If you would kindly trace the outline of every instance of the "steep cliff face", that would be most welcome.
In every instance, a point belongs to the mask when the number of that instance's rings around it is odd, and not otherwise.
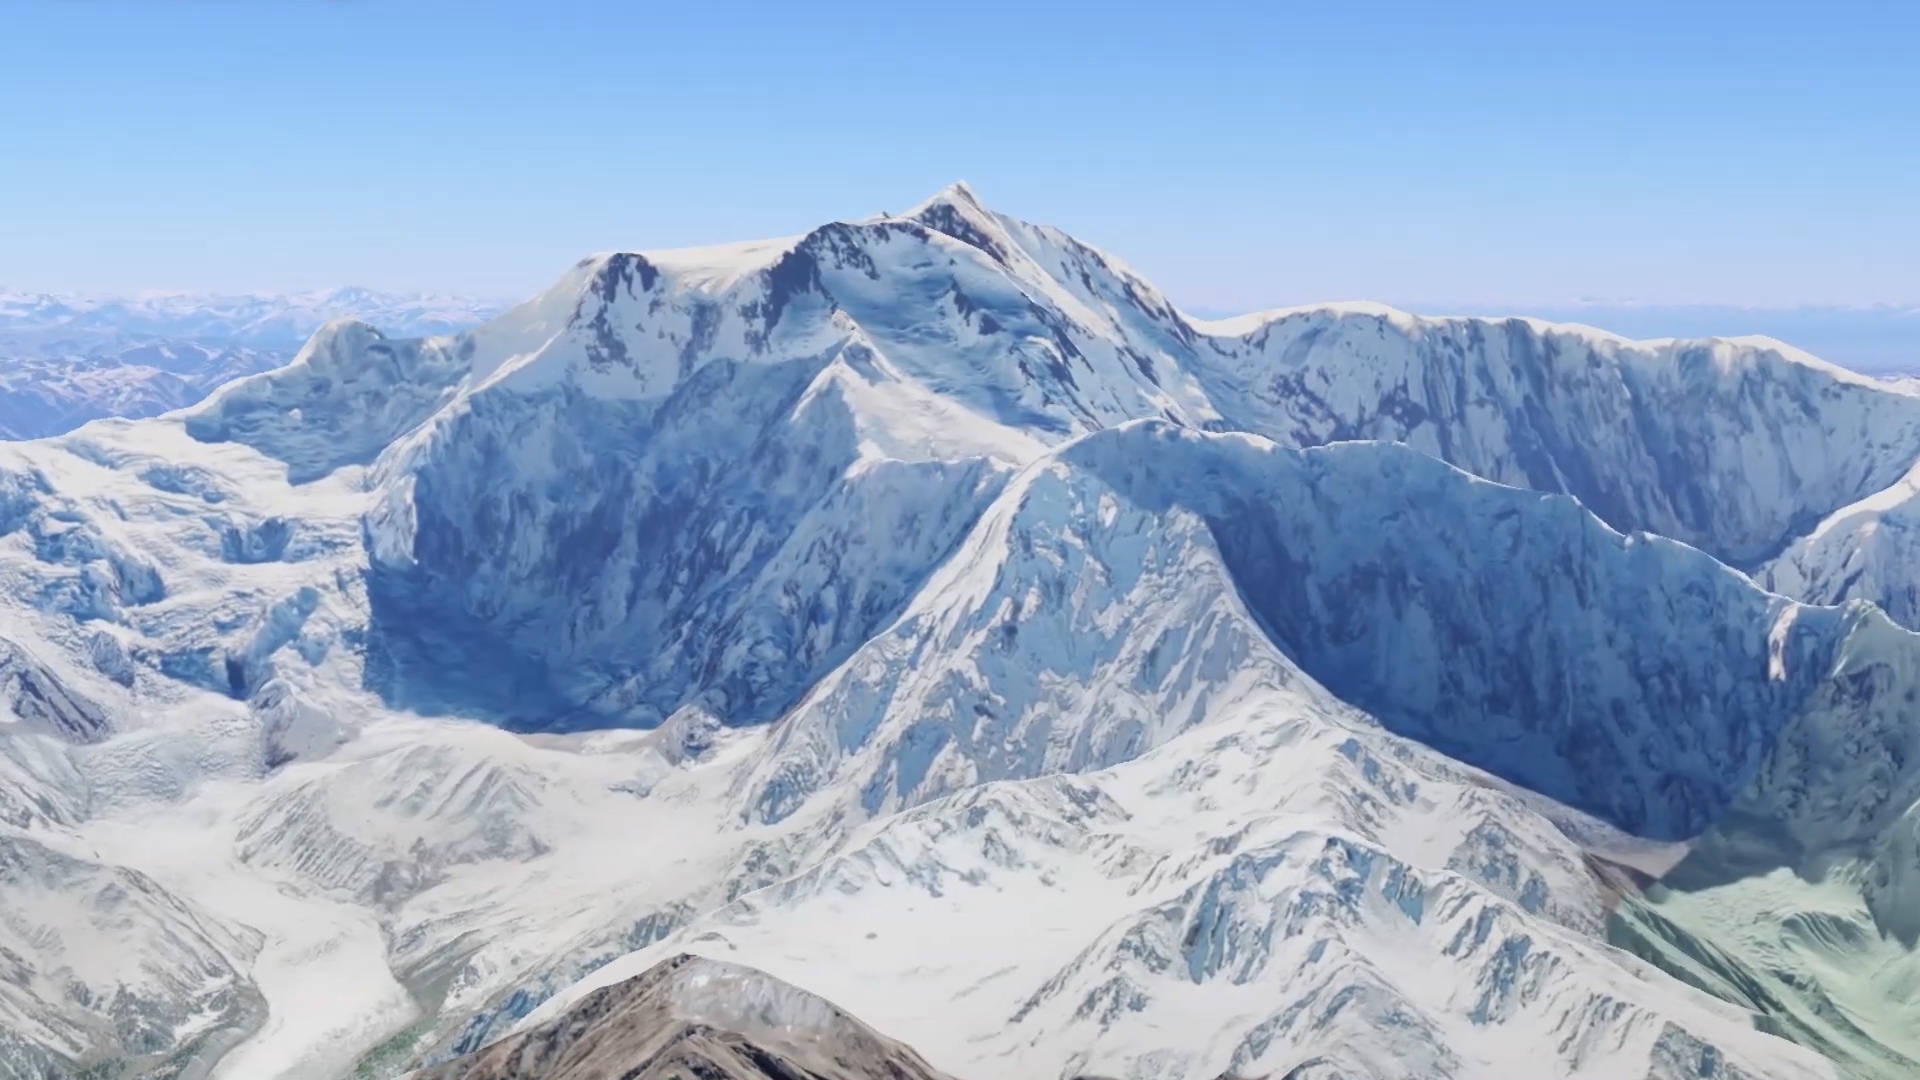
[[[903,616],[818,684],[774,732],[770,755],[752,778],[745,812],[751,820],[781,821],[816,792],[856,803],[846,808],[866,816],[888,812],[992,780],[1096,769],[1134,756],[1198,723],[1259,695],[1291,695],[1309,703],[1329,700],[1276,651],[1245,610],[1202,520],[1189,513],[1157,513],[1050,455],[1015,480]]]
[[[1885,487],[1904,474],[1920,449],[1919,400],[1764,340],[1634,343],[1589,330],[1521,320],[1423,319],[1392,312],[1306,310],[1279,315],[1226,346],[1198,354],[1232,426],[1301,446],[1351,438],[1402,442],[1498,483],[1569,494],[1621,531],[1646,530],[1679,539],[1744,569],[1774,556],[1833,509]]]
[[[57,673],[38,661],[20,645],[0,638],[0,722],[9,733],[30,732],[72,742],[93,742],[105,737],[110,722],[101,707],[73,688]]]
[[[652,722],[691,702],[736,723],[767,721],[894,615],[954,546],[1011,470],[1064,440],[1145,417],[1206,430],[1245,430],[1293,447],[1356,439],[1403,442],[1490,480],[1574,496],[1613,527],[1672,535],[1739,567],[1760,566],[1831,513],[1896,481],[1920,454],[1920,399],[1766,342],[1631,343],[1596,331],[1516,320],[1430,319],[1353,306],[1195,323],[1119,262],[1062,234],[993,214],[959,186],[903,216],[828,225],[795,239],[585,260],[548,293],[459,338],[395,342],[355,323],[326,328],[291,367],[241,382],[186,421],[195,438],[244,442],[286,462],[295,483],[368,462],[380,505],[366,520],[375,686],[393,705],[482,713],[524,729]],[[826,577],[838,583],[829,605],[812,603]],[[849,553],[888,552],[873,565]]]
[[[1062,452],[1154,512],[1186,506],[1204,517],[1240,594],[1280,649],[1325,687],[1394,730],[1640,835],[1679,840],[1722,816],[1826,670],[1838,636],[1827,618],[1791,618],[1796,609],[1695,550],[1660,538],[1618,535],[1565,496],[1544,496],[1479,481],[1402,447],[1355,442],[1295,453],[1246,437],[1207,437],[1165,426],[1146,426],[1080,442]]]
[[[1034,465],[1013,484],[903,618],[821,683],[782,725],[752,813],[776,819],[850,768],[862,781],[867,812],[909,804],[994,778],[1098,767],[1133,755],[1255,693],[1288,692],[1304,702],[1338,700],[1365,711],[1390,729],[1643,836],[1683,840],[1725,815],[1826,676],[1844,631],[1831,612],[1807,613],[1684,544],[1613,532],[1571,500],[1486,483],[1402,447],[1356,443],[1295,452],[1251,436],[1214,436],[1148,421],[1085,437]]]
[[[684,704],[700,704],[737,723],[767,720],[889,617],[958,540],[1003,478],[989,459],[862,461],[851,413],[822,364],[795,363],[766,369],[711,363],[655,407],[612,405],[568,393],[494,421],[493,399],[479,398],[444,430],[449,451],[431,455],[388,494],[369,525],[373,646],[384,651],[381,689],[396,703],[431,702],[459,686],[466,695],[448,703],[484,713],[487,701],[511,702],[505,718],[532,727],[654,723]]]

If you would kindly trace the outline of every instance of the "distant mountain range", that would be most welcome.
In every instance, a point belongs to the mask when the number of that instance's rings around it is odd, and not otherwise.
[[[1920,722],[1920,396],[1767,338],[1642,340],[1528,318],[1424,317],[1369,303],[1193,318],[1112,254],[990,208],[957,184],[910,210],[755,243],[586,257],[545,292],[466,331],[424,338],[333,320],[282,366],[225,385],[195,406],[0,449],[0,1077],[322,1078],[655,1076],[1171,1080],[1907,1080],[1920,1073]]]
[[[412,336],[432,336],[478,325],[505,306],[466,298],[392,294],[349,288],[294,295],[86,297],[0,292],[0,438],[35,438],[60,433],[102,416],[144,417],[192,404],[227,380],[284,365],[318,327],[338,317],[370,320]]]

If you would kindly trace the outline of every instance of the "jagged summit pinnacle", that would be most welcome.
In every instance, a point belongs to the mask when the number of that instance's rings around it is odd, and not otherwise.
[[[592,287],[609,272],[621,273],[636,265],[691,273],[703,284],[728,284],[751,272],[766,270],[777,264],[788,252],[826,234],[893,221],[916,221],[940,231],[937,221],[966,221],[977,227],[999,229],[997,213],[989,209],[970,185],[959,179],[932,194],[902,213],[880,213],[868,218],[825,221],[802,232],[782,236],[675,248],[638,248],[601,251],[581,259],[553,288],[575,292]]]
[[[958,179],[943,187],[918,204],[904,216],[912,217],[929,208],[944,204],[964,205],[984,213],[991,213],[972,186],[963,179]]]

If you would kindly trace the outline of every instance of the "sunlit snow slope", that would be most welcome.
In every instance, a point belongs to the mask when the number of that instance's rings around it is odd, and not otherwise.
[[[1910,719],[1920,660],[1898,548],[1852,575],[1844,539],[1895,527],[1920,450],[1920,399],[1767,341],[1642,342],[1525,320],[1427,319],[1360,304],[1197,322],[1116,260],[1056,231],[995,214],[959,185],[913,210],[758,244],[590,257],[545,293],[470,332],[412,340],[353,321],[329,323],[286,366],[232,383],[192,410],[0,450],[0,901],[0,1076],[331,1077],[447,1065],[511,1033],[531,1034],[605,987],[683,953],[742,964],[832,1002],[958,1078],[1717,1078],[1865,1076],[1909,1051],[1893,1018],[1911,1003],[1920,729]],[[1848,956],[1838,933],[1888,974],[1826,985]]]

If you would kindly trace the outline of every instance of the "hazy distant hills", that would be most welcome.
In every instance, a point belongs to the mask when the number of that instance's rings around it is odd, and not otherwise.
[[[409,335],[432,336],[479,324],[505,306],[467,298],[390,294],[355,288],[303,294],[222,296],[185,294],[132,297],[87,297],[0,291],[0,438],[32,438],[61,433],[97,417],[145,417],[196,402],[225,381],[285,364],[312,333],[332,318],[361,318],[401,328]]]

